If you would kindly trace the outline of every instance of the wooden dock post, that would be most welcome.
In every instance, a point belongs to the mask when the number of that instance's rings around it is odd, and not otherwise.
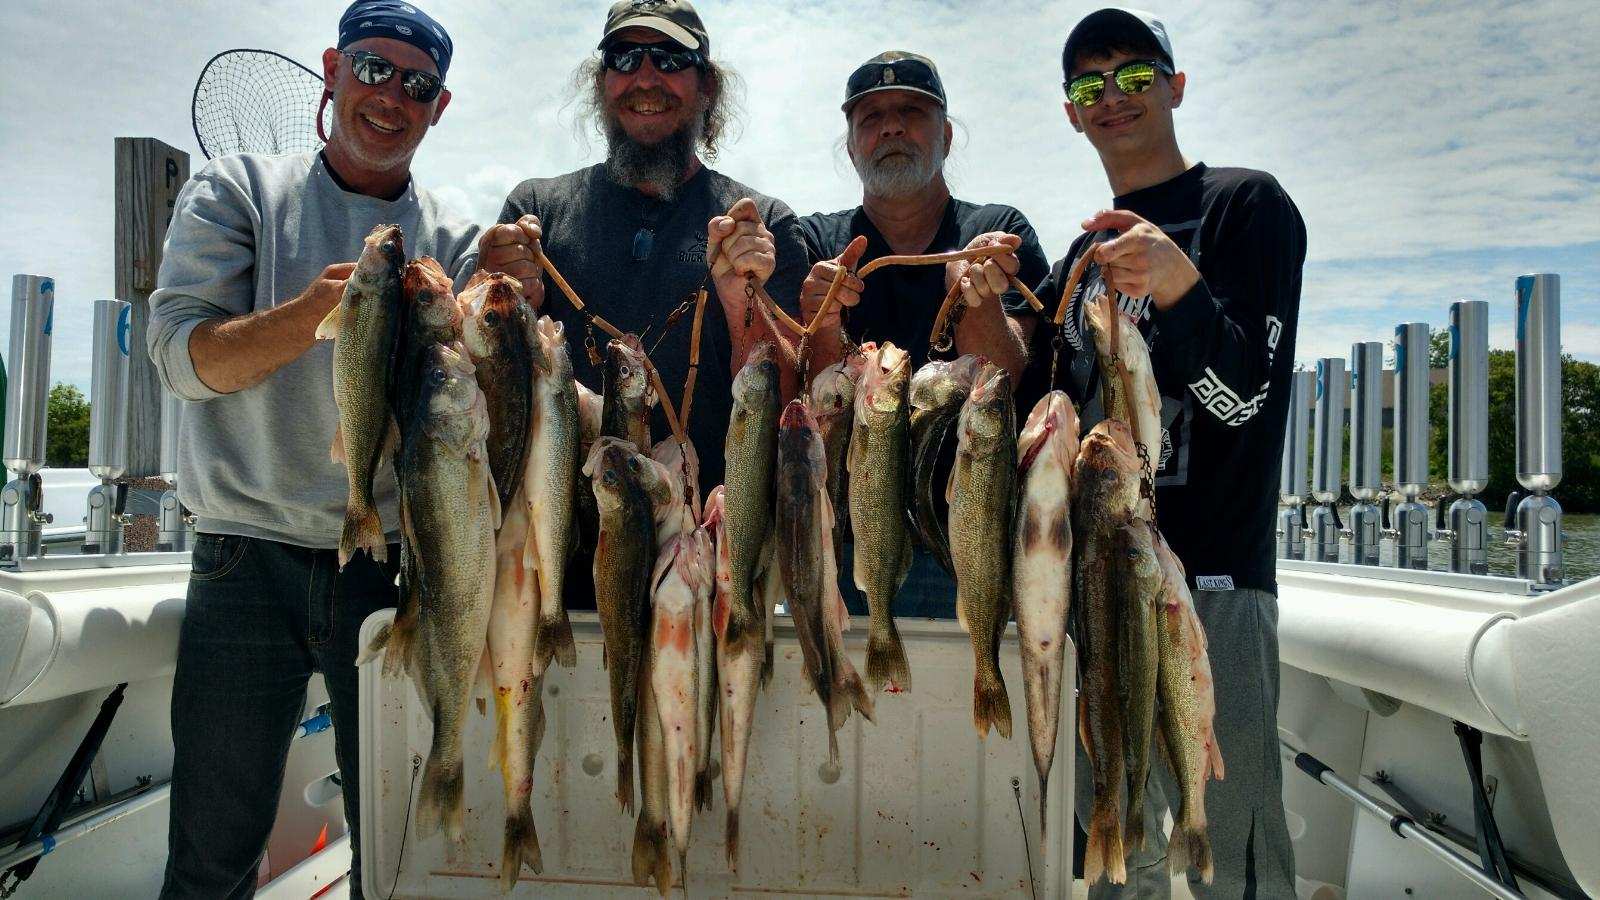
[[[189,155],[154,138],[119,137],[115,139],[115,298],[132,303],[128,341],[129,356],[127,477],[134,479],[159,475],[161,387],[147,350],[145,337],[149,316],[149,297],[155,286],[165,238],[178,191],[189,180]]]

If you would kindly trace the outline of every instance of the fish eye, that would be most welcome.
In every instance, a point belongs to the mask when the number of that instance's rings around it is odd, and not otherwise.
[[[628,465],[631,471],[635,472],[639,472],[641,468],[639,461],[637,457],[632,457],[628,459]]]
[[[493,310],[487,310],[484,315],[484,319],[485,323],[494,326],[499,324],[500,318],[498,313]]]
[[[619,377],[626,378],[630,376],[631,372],[631,367],[623,363],[618,369]]]
[[[602,481],[607,485],[615,485],[617,477],[614,471],[615,470],[607,469],[602,472]]]
[[[436,386],[444,384],[448,377],[446,372],[442,369],[431,369],[428,376],[431,383]]]

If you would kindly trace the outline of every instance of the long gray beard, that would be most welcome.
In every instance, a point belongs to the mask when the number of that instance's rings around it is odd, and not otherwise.
[[[898,148],[910,154],[910,158],[900,157],[878,160],[863,159],[853,161],[867,195],[889,199],[899,199],[913,195],[923,190],[941,170],[944,153],[942,133],[926,153],[908,141],[900,144]]]
[[[704,127],[703,116],[697,115],[690,119],[684,128],[654,144],[643,144],[632,139],[616,119],[610,116],[604,117],[604,126],[608,147],[607,174],[615,183],[654,194],[664,201],[673,200],[685,173],[694,158]]]

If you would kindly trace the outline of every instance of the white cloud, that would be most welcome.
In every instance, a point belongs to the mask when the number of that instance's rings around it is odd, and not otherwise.
[[[1595,142],[1593,104],[1582,66],[1600,29],[1600,5],[1584,0],[1537,0],[1507,7],[1463,1],[1416,4],[1190,2],[1159,5],[1191,84],[1177,123],[1183,148],[1193,159],[1270,169],[1294,197],[1308,223],[1309,251],[1299,357],[1348,353],[1348,337],[1384,336],[1396,320],[1443,321],[1448,301],[1464,295],[1494,300],[1501,317],[1516,273],[1564,264],[1568,349],[1598,359],[1600,269],[1593,262],[1600,239],[1600,143]],[[938,60],[956,116],[969,134],[954,156],[954,190],[967,199],[1016,204],[1033,220],[1051,256],[1062,253],[1082,217],[1110,200],[1098,159],[1061,114],[1059,52],[1064,33],[1089,4],[1049,2],[1007,13],[961,5],[891,0],[870,10],[841,0],[795,3],[700,2],[717,54],[748,82],[745,128],[716,166],[801,211],[844,208],[860,200],[853,172],[835,157],[843,81],[855,64],[888,47],[918,50]],[[344,3],[302,0],[249,4],[196,0],[182,5],[30,0],[8,4],[0,51],[0,273],[39,272],[57,276],[62,304],[55,371],[62,380],[87,381],[89,302],[112,291],[112,137],[154,135],[198,156],[188,117],[192,82],[213,52],[238,45],[277,49],[314,67]],[[507,190],[523,177],[556,174],[596,160],[600,146],[575,141],[570,111],[562,115],[572,69],[599,38],[606,2],[520,4],[435,0],[423,4],[451,30],[458,51],[448,78],[456,99],[416,160],[418,181],[475,218],[494,217]],[[1523,247],[1521,257],[1471,254]]]

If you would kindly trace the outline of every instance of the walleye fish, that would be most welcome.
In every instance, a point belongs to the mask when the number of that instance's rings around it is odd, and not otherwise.
[[[718,710],[721,758],[726,808],[725,844],[729,869],[737,873],[739,849],[739,809],[751,730],[759,688],[762,663],[761,645],[753,640],[732,641],[729,634],[734,602],[732,548],[726,513],[725,486],[713,489],[706,505],[706,525],[713,535],[716,555],[715,576],[715,598],[712,618],[716,644],[716,660],[719,702]]]
[[[1144,801],[1149,774],[1156,701],[1158,660],[1157,611],[1160,603],[1163,575],[1154,550],[1155,529],[1144,519],[1136,518],[1122,528],[1116,559],[1121,570],[1113,584],[1125,593],[1122,601],[1123,619],[1120,634],[1120,670],[1125,706],[1125,748],[1129,769],[1129,791],[1124,837],[1126,849],[1145,847]]]
[[[691,521],[689,530],[672,537],[658,560],[653,593],[653,622],[651,636],[650,684],[664,742],[666,758],[667,803],[672,841],[678,854],[680,872],[684,871],[701,757],[701,672],[711,661],[697,653],[696,616],[698,598],[705,595],[713,583],[715,562],[710,533]]]
[[[670,893],[672,880],[672,866],[669,851],[669,791],[667,750],[654,692],[651,688],[651,661],[648,654],[641,663],[638,701],[639,715],[637,734],[641,804],[636,821],[632,858],[632,873],[636,884],[645,885],[653,882],[663,899]]]
[[[876,349],[876,343],[867,342],[841,360],[822,369],[813,379],[809,392],[815,417],[824,442],[827,470],[828,493],[836,518],[833,536],[835,559],[843,559],[843,544],[849,531],[847,456],[854,413],[855,393],[866,363],[868,353]]]
[[[548,666],[552,659],[568,669],[576,665],[576,648],[564,601],[566,567],[577,540],[575,510],[580,493],[593,498],[593,492],[579,487],[581,431],[577,386],[562,323],[547,317],[521,319],[531,352],[532,400],[522,491],[529,523],[523,549],[523,565],[534,572],[538,613],[534,650],[542,666]]]
[[[764,342],[756,344],[732,382],[733,408],[725,441],[724,525],[729,551],[731,593],[725,627],[719,629],[719,639],[739,651],[747,640],[754,643],[763,656],[762,682],[770,676],[771,660],[765,657],[764,632],[768,616],[755,596],[755,577],[773,525],[772,490],[779,406],[778,373],[773,344]]]
[[[417,836],[428,837],[443,827],[453,842],[464,840],[463,777],[463,735],[466,712],[485,647],[495,593],[495,530],[501,525],[498,498],[487,461],[488,411],[462,347],[434,346],[411,433],[400,455],[401,528],[418,576],[408,585],[414,596],[405,605],[405,612],[376,636],[365,656],[385,648],[385,672],[408,671],[433,721],[433,737],[416,804]]]
[[[488,442],[489,457],[503,506],[508,505],[524,479],[523,465],[529,444],[533,400],[532,387],[533,349],[531,339],[533,314],[520,297],[520,283],[511,276],[478,271],[457,299],[462,309],[462,340],[475,366],[480,388],[484,393],[491,411],[491,426]]]
[[[1160,461],[1162,442],[1161,401],[1154,377],[1148,347],[1136,326],[1118,313],[1112,300],[1103,293],[1086,310],[1088,323],[1091,330],[1101,371],[1101,397],[1106,416],[1128,423],[1141,454],[1140,460],[1148,462],[1149,476],[1153,478]]]
[[[1066,393],[1054,390],[1040,400],[1029,415],[1018,440],[1018,502],[1012,575],[1013,600],[1022,664],[1030,741],[1040,783],[1040,841],[1045,844],[1047,791],[1058,731],[1067,625],[1073,590],[1073,539],[1070,516],[1073,489],[1072,466],[1079,453],[1078,417]]]
[[[1094,797],[1087,833],[1084,880],[1092,885],[1104,874],[1117,885],[1126,881],[1125,857],[1120,814],[1125,777],[1125,711],[1119,678],[1123,591],[1117,581],[1120,571],[1115,556],[1124,550],[1119,539],[1122,527],[1131,523],[1139,499],[1139,460],[1129,428],[1119,420],[1107,419],[1097,424],[1083,440],[1072,472],[1075,597],[1079,603],[1084,664],[1082,687],[1079,696],[1079,733],[1090,762]]]
[[[1204,630],[1193,605],[1182,564],[1158,533],[1155,537],[1155,552],[1164,576],[1158,616],[1159,653],[1158,688],[1160,699],[1158,726],[1163,748],[1180,785],[1181,799],[1169,839],[1168,854],[1170,869],[1175,873],[1193,865],[1206,883],[1211,883],[1214,875],[1204,804],[1205,781],[1208,777],[1223,778],[1226,770],[1213,729],[1215,701]]]
[[[776,551],[807,678],[827,713],[830,764],[839,764],[837,732],[855,708],[870,721],[874,718],[872,700],[844,650],[841,633],[849,624],[837,583],[837,563],[832,557],[832,510],[827,494],[825,450],[815,420],[806,401],[797,398],[788,404],[779,422],[776,517]]]
[[[633,747],[649,622],[650,580],[657,549],[655,520],[656,506],[672,500],[667,480],[658,470],[658,464],[640,454],[627,442],[604,438],[597,442],[583,472],[590,477],[600,516],[599,537],[593,564],[596,602],[603,633],[617,745],[617,796],[625,813],[633,810]]]
[[[577,386],[580,430],[580,448],[578,464],[575,470],[581,478],[582,464],[588,459],[594,444],[600,437],[604,398],[578,381]],[[580,487],[577,493],[575,518],[577,531],[576,539],[583,555],[592,555],[598,531],[598,513],[592,491]]]
[[[912,376],[909,389],[910,460],[913,483],[910,507],[911,522],[920,540],[947,572],[954,574],[945,522],[935,504],[933,483],[942,448],[949,428],[955,422],[985,359],[969,353],[954,361],[933,361],[926,364]]]
[[[682,491],[687,502],[676,503],[669,537],[657,541],[663,546],[657,561],[655,593],[659,593],[665,585],[662,580],[666,563],[678,563],[678,556],[688,554],[683,545],[669,546],[672,541],[688,541],[694,547],[696,563],[703,568],[702,577],[678,579],[690,588],[693,643],[695,750],[694,803],[697,808],[709,808],[712,802],[710,770],[711,740],[716,718],[717,698],[715,643],[711,608],[714,594],[715,554],[710,531],[700,524],[698,459],[692,444],[679,444],[674,437],[658,442],[651,456],[677,479],[681,472],[685,482]],[[658,598],[655,605],[659,616],[660,602]],[[662,526],[662,535],[668,534],[667,528]]]
[[[999,645],[1011,612],[1011,540],[1017,461],[1015,419],[1009,373],[995,365],[986,363],[961,411],[958,422],[958,448],[947,491],[950,539],[957,584],[956,617],[970,635],[975,655],[974,720],[979,736],[986,737],[991,724],[1003,738],[1010,739],[1012,727],[1009,699],[999,668]]]
[[[398,225],[379,225],[368,236],[339,304],[316,328],[317,339],[334,339],[333,366],[333,390],[340,417],[330,450],[331,459],[347,467],[349,491],[338,555],[341,569],[358,550],[367,549],[376,561],[386,562],[387,551],[383,525],[373,497],[372,482],[382,457],[399,439],[391,407],[393,361],[402,309],[402,269],[405,264],[404,237]]]
[[[911,673],[892,614],[892,602],[905,579],[912,561],[912,540],[906,519],[909,411],[907,391],[910,374],[909,355],[887,342],[867,354],[863,373],[855,394],[851,437],[848,449],[848,500],[854,540],[854,582],[867,598],[871,618],[866,661],[867,676],[874,690],[907,691],[911,689]]]
[[[422,385],[422,374],[428,362],[431,348],[436,344],[450,345],[463,339],[463,315],[453,291],[453,282],[437,261],[429,257],[419,257],[406,265],[403,277],[403,313],[400,318],[391,406],[404,443]]]
[[[631,442],[641,452],[648,452],[652,445],[650,438],[649,407],[652,397],[645,354],[637,336],[628,335],[626,341],[614,339],[608,343],[605,360],[602,402],[601,435]]]
[[[531,810],[532,776],[543,719],[540,691],[546,664],[537,658],[534,645],[538,627],[537,593],[531,571],[524,564],[524,547],[529,525],[524,483],[505,508],[502,526],[496,537],[495,592],[488,624],[487,646],[494,693],[496,732],[490,755],[490,768],[501,771],[504,788],[506,815],[499,884],[503,893],[513,890],[524,861],[537,873],[542,872],[542,857]]]

